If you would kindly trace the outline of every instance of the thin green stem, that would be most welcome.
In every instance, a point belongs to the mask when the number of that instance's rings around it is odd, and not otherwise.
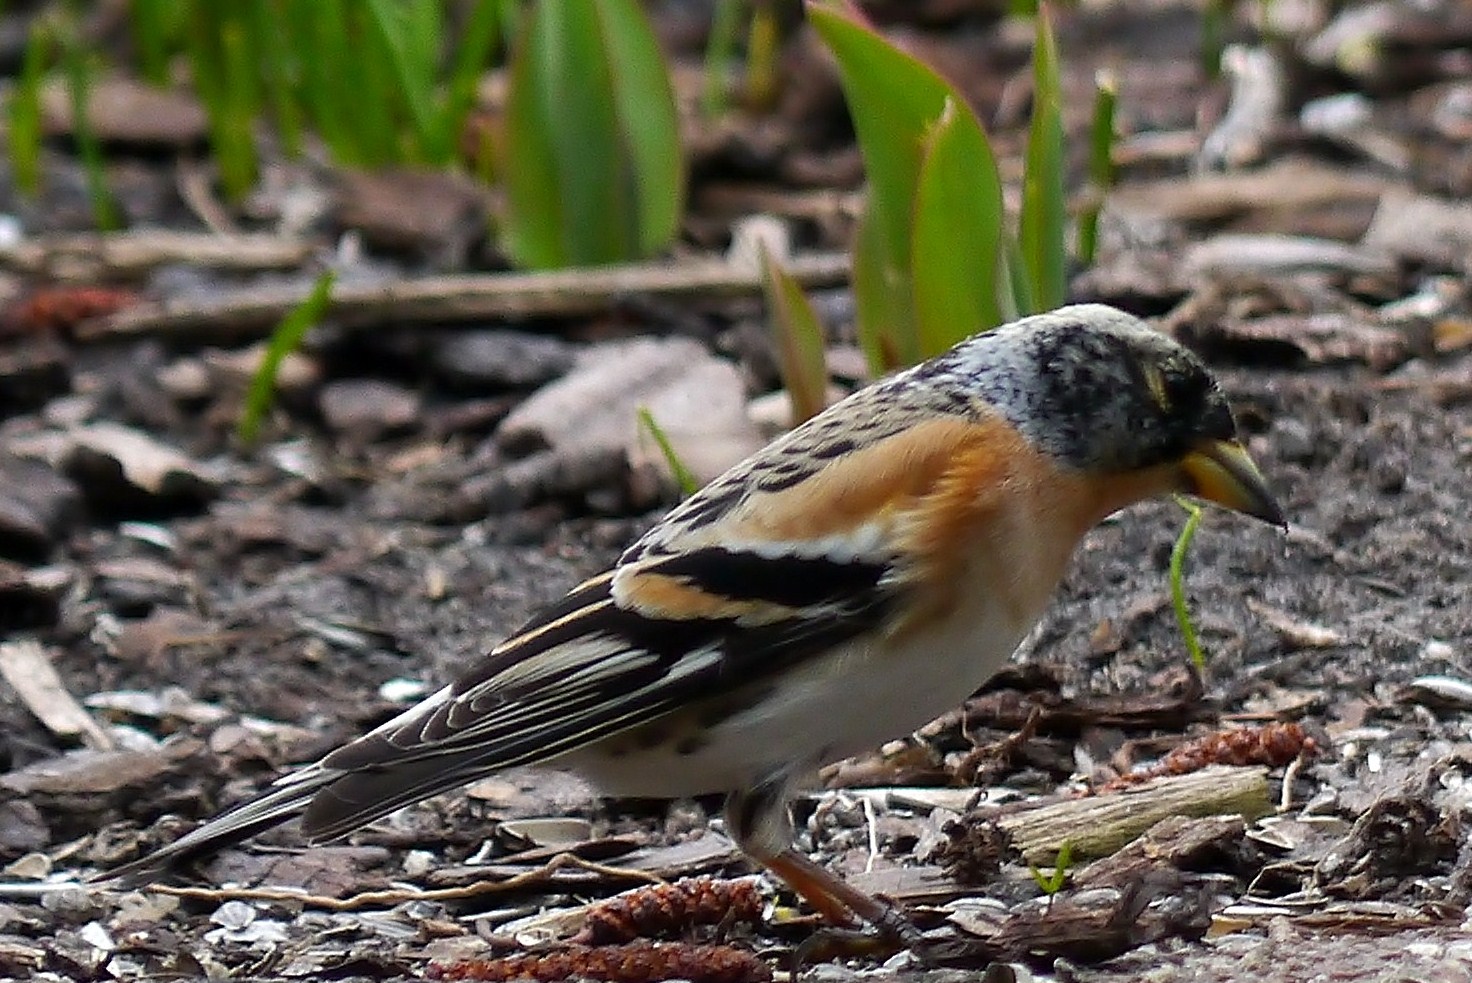
[[[17,187],[25,194],[33,196],[39,193],[41,185],[40,157],[42,140],[41,125],[40,90],[47,54],[51,44],[51,30],[39,19],[31,25],[23,57],[20,75],[8,105],[10,157]]]
[[[1190,546],[1202,519],[1203,511],[1196,503],[1178,495],[1176,501],[1188,512],[1188,518],[1172,550],[1170,561],[1169,576],[1172,605],[1184,643],[1193,663],[1198,670],[1205,669],[1206,661],[1189,609],[1184,586],[1185,565]]]
[[[88,53],[83,46],[80,31],[82,10],[78,2],[69,3],[62,53],[73,120],[73,130],[85,176],[88,195],[96,226],[103,231],[111,231],[122,227],[122,218],[107,186],[104,161],[100,142],[90,124],[89,99],[91,72]]]
[[[1080,261],[1086,264],[1093,263],[1097,250],[1098,224],[1104,196],[1114,183],[1113,149],[1115,141],[1115,123],[1117,100],[1117,82],[1112,72],[1101,70],[1096,79],[1096,89],[1090,135],[1089,179],[1089,201],[1079,219],[1077,251]]]
[[[280,322],[270,336],[265,354],[251,381],[242,414],[237,426],[237,437],[243,444],[254,444],[274,399],[277,375],[285,358],[300,347],[309,330],[321,321],[329,306],[331,291],[335,281],[335,273],[329,269],[319,277],[308,297]]]
[[[717,117],[727,109],[729,101],[729,74],[736,52],[738,38],[740,33],[742,0],[716,0],[704,57],[703,82],[700,104],[702,114],[708,118]]]
[[[754,111],[767,111],[774,107],[780,95],[778,62],[782,51],[782,39],[776,0],[756,0],[748,33],[746,66],[743,95],[747,107]]]
[[[700,486],[693,474],[679,457],[667,435],[657,422],[648,408],[641,406],[636,410],[639,423],[652,437],[674,475],[682,497],[687,497],[695,493]]]

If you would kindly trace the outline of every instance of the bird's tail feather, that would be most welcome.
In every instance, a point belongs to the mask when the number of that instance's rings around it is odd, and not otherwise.
[[[342,772],[314,766],[284,777],[255,798],[238,805],[173,842],[137,860],[97,875],[92,882],[104,884],[134,884],[148,880],[151,876],[195,858],[208,855],[300,815],[319,791],[342,776]]]

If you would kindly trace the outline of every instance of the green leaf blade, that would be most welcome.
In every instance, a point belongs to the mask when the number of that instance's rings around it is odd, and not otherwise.
[[[543,269],[562,267],[574,262],[566,250],[561,230],[565,223],[556,152],[545,117],[543,66],[548,60],[541,50],[554,42],[536,16],[537,11],[529,9],[517,33],[517,49],[511,63],[506,120],[506,138],[499,169],[504,178],[507,203],[503,233],[505,246],[514,263],[524,268]]]
[[[1032,299],[1027,313],[1054,309],[1065,303],[1067,287],[1067,258],[1066,243],[1067,213],[1063,132],[1061,112],[1061,85],[1057,48],[1046,5],[1038,5],[1034,54],[1034,104],[1028,144],[1019,232],[1019,244]]]
[[[763,249],[761,255],[764,288],[769,316],[776,340],[779,370],[791,404],[791,422],[794,427],[824,410],[827,399],[827,372],[822,324],[801,286],[767,250]]]
[[[649,254],[667,243],[678,226],[683,179],[672,88],[650,24],[635,0],[590,0],[575,4],[538,0],[519,35],[512,68],[503,172],[507,189],[506,243],[517,264],[536,268],[621,262]]]
[[[629,258],[649,256],[671,242],[678,229],[683,199],[684,171],[674,90],[654,32],[640,4],[635,0],[599,0],[598,9],[612,83],[617,128],[630,173],[634,203],[635,252]]]
[[[916,319],[922,358],[939,354],[967,336],[1001,324],[999,246],[1002,241],[1002,200],[995,162],[977,120],[969,111],[950,101],[925,141],[915,198],[912,246]]]
[[[912,283],[909,269],[898,265],[894,251],[884,234],[883,227],[867,207],[855,228],[851,282],[856,307],[858,339],[872,374],[879,376],[920,360],[912,297]]]
[[[597,1],[565,4],[559,0],[542,0],[538,8],[545,11],[549,34],[558,44],[543,46],[544,85],[543,121],[550,129],[563,179],[561,191],[565,204],[563,233],[571,259],[577,265],[596,265],[615,261],[630,251],[633,214],[630,180],[618,130],[611,67],[603,43]]]
[[[1087,265],[1093,263],[1097,252],[1099,218],[1106,193],[1113,185],[1115,178],[1113,156],[1117,102],[1117,82],[1112,72],[1101,70],[1096,77],[1096,89],[1090,129],[1089,180],[1088,198],[1078,218],[1077,251],[1080,262]]]
[[[906,300],[911,292],[911,212],[921,161],[921,146],[928,128],[954,92],[931,68],[899,50],[861,20],[855,8],[835,2],[808,3],[808,19],[835,56],[866,169],[868,197],[865,215],[856,242],[853,275],[861,337],[872,366],[885,367],[895,359],[906,362],[919,360],[913,305]]]
[[[1001,278],[998,256],[1002,196],[993,153],[981,127],[957,90],[929,66],[894,46],[864,21],[856,7],[841,0],[808,0],[808,18],[835,56],[866,169],[868,194],[865,213],[855,236],[853,278],[860,341],[876,373],[917,361],[948,346],[962,336],[999,322]],[[960,235],[974,254],[963,258],[953,236]],[[949,106],[955,119],[939,131],[936,126]],[[937,133],[943,144],[936,155]]]

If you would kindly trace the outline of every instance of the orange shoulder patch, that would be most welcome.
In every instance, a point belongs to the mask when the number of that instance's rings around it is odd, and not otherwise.
[[[916,500],[928,494],[947,471],[962,448],[988,439],[983,432],[991,428],[963,420],[945,418],[923,421],[895,435],[841,457],[810,478],[788,490],[752,496],[724,532],[738,540],[765,542],[800,542],[842,536],[910,507]]]

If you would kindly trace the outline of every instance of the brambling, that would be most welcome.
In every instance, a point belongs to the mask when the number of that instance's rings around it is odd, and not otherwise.
[[[904,921],[888,903],[863,894],[794,849],[788,802],[800,782],[819,767],[913,730],[961,702],[1001,666],[1040,617],[1084,533],[1114,511],[1148,497],[1182,491],[1279,525],[1283,516],[1241,443],[1225,395],[1197,356],[1136,318],[1103,306],[1085,304],[1025,319],[967,339],[941,356],[858,391],[742,462],[676,507],[625,552],[611,570],[580,584],[431,697],[115,875],[133,877],[234,842],[295,816],[312,843],[342,836],[403,806],[516,765],[551,765],[580,773],[609,795],[669,798],[726,792],[726,828],[741,847],[837,924],[865,923],[901,935]]]

